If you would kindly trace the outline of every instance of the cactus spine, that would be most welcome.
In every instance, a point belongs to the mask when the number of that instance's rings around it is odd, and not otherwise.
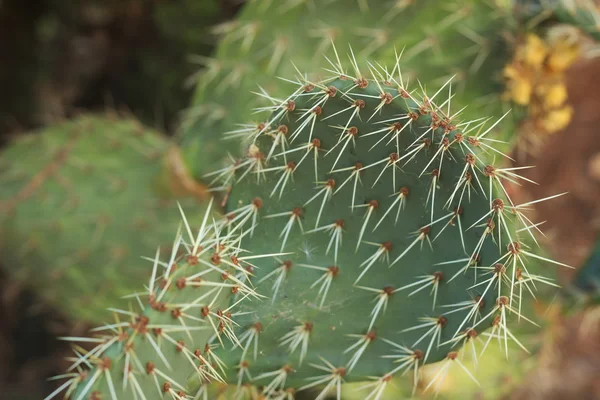
[[[251,105],[261,104],[250,93],[260,85],[275,97],[284,95],[274,82],[271,75],[289,76],[294,73],[294,65],[286,60],[293,58],[296,66],[312,71],[322,62],[321,51],[330,48],[332,39],[353,44],[361,50],[354,55],[360,60],[372,55],[377,62],[394,61],[395,54],[390,44],[396,44],[399,51],[403,48],[403,74],[413,83],[416,71],[432,93],[447,82],[447,78],[454,76],[456,96],[452,102],[456,110],[470,104],[461,114],[464,118],[477,118],[479,114],[470,114],[476,102],[487,102],[486,115],[500,104],[492,94],[500,91],[500,81],[494,82],[494,70],[499,77],[507,46],[500,34],[501,30],[516,31],[516,22],[506,7],[472,0],[451,2],[444,7],[432,7],[425,2],[364,2],[353,0],[337,0],[313,7],[307,2],[286,1],[278,6],[267,0],[248,2],[239,20],[221,26],[221,31],[227,32],[216,56],[210,59],[201,58],[207,65],[190,115],[199,114],[203,117],[186,130],[181,148],[184,160],[176,164],[177,178],[187,188],[199,186],[187,173],[190,169],[196,179],[211,181],[210,171],[230,153],[236,156],[244,154],[236,122],[255,122]],[[71,228],[72,236],[59,244],[50,239],[56,237],[54,226],[88,226],[88,219],[80,220],[74,212],[67,223],[62,213],[45,212],[45,223],[28,217],[35,203],[25,201],[16,208],[22,209],[11,223],[4,226],[3,238],[8,238],[3,245],[3,249],[26,247],[3,258],[9,268],[18,270],[18,277],[42,276],[33,265],[49,265],[49,275],[61,277],[62,270],[71,275],[80,270],[76,255],[99,260],[106,256],[106,248],[98,254],[78,239],[86,236]],[[140,225],[139,218],[131,219],[129,209],[120,208],[125,195],[103,197],[108,214],[97,214],[98,219],[118,220],[120,224],[107,223],[103,235],[118,243],[110,253],[120,258],[117,269],[136,262],[137,254],[145,254],[148,248],[139,242],[145,239],[127,226]],[[71,280],[57,304],[77,318],[96,319],[98,308],[74,310],[88,299],[91,292],[103,283],[84,281],[80,274],[75,283]],[[21,173],[23,159],[13,163],[13,154],[22,154],[22,148],[9,151],[2,158],[6,161],[4,173],[11,182],[0,189],[0,200],[12,199],[24,184],[12,175]],[[125,153],[111,153],[113,166],[131,171],[130,180],[153,180],[150,174],[133,175],[133,171],[144,171],[136,165],[137,157],[130,157]],[[73,187],[77,187],[82,202],[92,206],[97,203],[97,197],[87,198],[84,188],[99,184],[84,176],[81,183],[63,170]],[[128,188],[124,188],[130,197],[129,204],[134,207],[140,201],[162,203],[155,190],[139,191],[145,200],[141,200]],[[36,279],[35,284],[43,292],[52,292],[55,279]],[[59,201],[64,191],[48,189],[49,201]],[[163,220],[158,218],[145,218],[145,226],[153,226],[151,221]],[[119,275],[106,272],[110,282],[117,280]],[[171,229],[166,229],[155,241],[161,241]],[[228,140],[221,140],[224,131],[229,131]],[[104,263],[100,261],[95,270],[102,270]],[[128,255],[124,255],[121,246],[129,248]],[[216,117],[218,124],[206,127]],[[336,12],[341,6],[346,10],[343,14]],[[164,172],[153,166],[152,170],[159,174]],[[427,56],[428,63],[422,63],[421,58]],[[35,172],[31,170],[24,176],[33,176]],[[272,54],[261,49],[273,49]],[[170,211],[175,211],[171,201]],[[163,227],[149,231],[161,231]],[[116,271],[110,266],[107,271]]]
[[[531,258],[557,264],[536,254],[525,242],[537,227],[524,213],[530,204],[514,205],[501,182],[519,180],[518,170],[493,164],[494,144],[487,136],[496,123],[486,126],[486,120],[462,121],[450,111],[450,97],[439,91],[431,96],[407,86],[398,62],[388,68],[369,64],[370,68],[360,67],[351,53],[351,68],[346,72],[335,51],[330,69],[334,76],[316,82],[297,76],[293,93],[275,102],[266,121],[248,132],[247,155],[215,173],[224,192],[224,217],[213,221],[208,213],[198,229],[193,230],[185,217],[183,234],[177,234],[171,255],[164,260],[157,255],[145,293],[136,293],[138,311],[115,310],[117,321],[100,328],[97,348],[85,355],[79,355],[64,387],[75,400],[90,398],[190,399],[207,398],[212,382],[228,383],[238,398],[245,396],[248,383],[262,385],[262,395],[276,399],[292,398],[295,391],[318,386],[321,400],[331,389],[338,397],[341,383],[371,379],[365,386],[365,398],[379,399],[393,375],[410,372],[417,384],[419,367],[440,360],[444,366],[426,389],[434,390],[452,365],[474,379],[461,361],[477,340],[487,345],[496,337],[507,354],[509,341],[520,343],[510,330],[511,319],[529,320],[521,312],[521,305],[536,287],[550,282],[529,268]]]
[[[501,112],[497,96],[502,90],[502,67],[508,58],[508,44],[502,36],[506,30],[516,36],[518,25],[511,8],[497,3],[474,0],[445,2],[443,8],[432,2],[406,1],[387,1],[337,0],[320,2],[317,6],[311,2],[258,0],[247,3],[237,19],[221,26],[222,40],[214,57],[198,60],[206,66],[198,85],[197,92],[186,118],[182,143],[192,174],[200,179],[213,170],[215,164],[227,162],[228,153],[236,157],[243,154],[244,146],[235,135],[241,122],[256,122],[252,107],[262,107],[265,100],[252,94],[263,89],[275,98],[288,95],[272,76],[289,77],[296,73],[296,69],[309,72],[309,79],[318,80],[323,77],[322,68],[327,65],[321,54],[331,52],[331,42],[348,44],[357,49],[355,56],[360,63],[369,60],[383,65],[395,63],[394,45],[403,55],[403,74],[413,83],[417,77],[427,86],[427,90],[434,94],[452,76],[457,96],[453,101],[456,111],[470,104],[463,112],[471,119],[481,116],[471,111],[485,107],[485,112],[493,115]],[[223,140],[223,132],[231,132],[227,140]]]

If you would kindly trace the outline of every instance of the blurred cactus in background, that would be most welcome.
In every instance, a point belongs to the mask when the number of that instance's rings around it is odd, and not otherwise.
[[[132,118],[122,118],[114,114],[105,116],[89,115],[47,127],[45,132],[22,136],[3,152],[0,162],[0,194],[2,215],[1,248],[4,262],[13,279],[37,290],[46,300],[74,318],[96,322],[102,321],[98,315],[111,304],[109,300],[129,293],[146,274],[139,256],[158,243],[170,244],[178,223],[177,199],[191,209],[190,220],[199,221],[194,217],[204,213],[199,201],[204,195],[201,190],[186,193],[176,186],[177,176],[163,176],[170,155],[168,141],[158,133],[143,126]],[[193,195],[188,201],[177,195]]]

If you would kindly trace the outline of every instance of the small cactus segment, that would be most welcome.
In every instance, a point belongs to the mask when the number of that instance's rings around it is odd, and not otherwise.
[[[508,323],[514,318],[526,319],[520,307],[536,287],[549,283],[528,269],[526,260],[543,259],[523,242],[536,226],[523,214],[529,204],[513,205],[502,185],[503,180],[519,180],[518,171],[495,166],[486,161],[494,151],[483,121],[461,122],[450,116],[448,98],[440,92],[431,96],[408,89],[397,64],[387,69],[372,67],[373,79],[362,72],[352,57],[352,72],[347,74],[339,64],[332,65],[335,77],[314,83],[298,78],[296,91],[271,110],[272,114],[251,137],[246,156],[216,173],[223,187],[230,187],[225,198],[226,215],[214,222],[208,213],[197,230],[186,219],[169,257],[156,256],[146,293],[138,293],[136,310],[116,310],[116,322],[100,328],[97,348],[77,359],[61,389],[47,398],[52,399],[65,389],[75,398],[208,399],[227,386],[239,399],[251,392],[248,385],[258,386],[267,399],[292,399],[294,392],[317,388],[321,400],[330,392],[339,396],[341,383],[370,380],[364,398],[379,398],[394,375],[410,374],[417,384],[419,367],[441,360],[444,371],[428,384],[427,390],[436,390],[449,368],[459,369],[474,380],[462,361],[464,344],[470,355],[474,340],[488,344],[496,338],[507,355],[509,341],[519,343]],[[85,363],[92,369],[83,373]]]
[[[2,263],[14,279],[35,289],[47,300],[69,316],[97,323],[105,320],[105,310],[116,298],[134,291],[147,273],[139,255],[148,254],[157,244],[170,242],[177,227],[179,213],[176,202],[169,197],[168,189],[161,187],[160,174],[162,170],[161,160],[168,148],[168,143],[159,133],[146,129],[134,120],[90,115],[61,123],[19,139],[3,150],[0,160],[0,214]],[[199,204],[195,199],[183,199],[182,204],[189,207]],[[189,215],[190,220],[196,220],[203,210],[199,209]]]
[[[224,161],[229,153],[236,157],[242,154],[245,144],[241,144],[238,123],[255,120],[254,108],[272,105],[271,100],[251,93],[264,91],[277,99],[287,95],[273,76],[290,77],[297,69],[310,72],[309,79],[322,79],[322,68],[329,66],[322,54],[330,52],[333,42],[354,47],[357,60],[362,62],[369,58],[375,63],[392,64],[398,54],[402,52],[403,74],[413,83],[417,76],[433,94],[452,77],[457,95],[454,101],[456,111],[470,104],[462,113],[469,118],[479,117],[472,108],[498,111],[500,104],[494,97],[502,90],[501,69],[506,60],[508,47],[501,34],[503,30],[514,31],[514,16],[511,10],[491,2],[475,0],[447,0],[442,7],[429,2],[388,0],[372,1],[358,0],[308,1],[284,0],[257,0],[247,2],[236,20],[222,25],[215,31],[224,35],[213,58],[197,58],[206,67],[198,76],[197,92],[188,112],[183,133],[183,147],[189,164],[198,180]]]

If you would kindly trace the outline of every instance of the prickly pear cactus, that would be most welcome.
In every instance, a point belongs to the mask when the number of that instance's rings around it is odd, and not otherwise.
[[[169,147],[168,142],[156,132],[143,127],[134,120],[117,117],[88,115],[56,125],[20,138],[3,150],[0,159],[0,250],[3,262],[12,278],[35,289],[48,301],[70,316],[98,323],[105,321],[105,310],[118,297],[132,292],[147,273],[139,255],[148,254],[158,243],[170,244],[178,223],[179,210],[172,194],[175,189],[165,184],[163,162]],[[181,203],[190,209],[190,220],[204,213],[199,200],[183,198]],[[171,176],[168,180],[173,183],[178,180]]]
[[[500,103],[497,98],[502,89],[502,67],[508,58],[509,46],[503,36],[506,30],[515,35],[517,22],[510,7],[499,3],[474,0],[446,1],[442,8],[433,2],[385,0],[282,1],[256,0],[246,3],[236,20],[220,25],[215,31],[223,36],[213,58],[199,57],[195,60],[206,67],[198,75],[197,93],[187,113],[183,131],[182,146],[193,174],[199,179],[226,160],[228,154],[240,156],[246,144],[240,142],[239,123],[256,123],[255,108],[271,105],[270,99],[255,95],[263,90],[276,98],[288,95],[272,76],[289,77],[299,71],[309,71],[309,78],[319,80],[324,76],[323,69],[328,63],[323,54],[331,51],[332,42],[348,44],[357,49],[355,56],[360,63],[368,58],[376,64],[393,64],[397,52],[403,54],[403,75],[415,84],[417,76],[432,94],[452,76],[457,95],[453,102],[456,111],[469,104],[463,112],[469,118],[479,117],[474,108],[488,115],[499,114]]]
[[[292,399],[294,393],[317,387],[321,400],[330,392],[340,398],[341,383],[371,380],[362,387],[367,399],[380,399],[392,376],[408,373],[417,385],[420,366],[439,361],[442,367],[425,389],[436,389],[452,366],[474,379],[461,360],[466,352],[477,358],[476,343],[485,349],[493,338],[507,354],[509,341],[521,344],[511,332],[511,320],[531,321],[520,310],[535,288],[552,282],[528,270],[528,260],[540,259],[549,265],[557,263],[539,256],[526,242],[537,226],[524,214],[530,204],[514,205],[503,188],[503,181],[520,181],[518,170],[493,163],[494,141],[487,136],[495,124],[482,120],[460,122],[452,112],[445,89],[430,96],[410,88],[400,73],[400,63],[385,68],[371,64],[371,70],[360,69],[353,56],[351,69],[345,72],[336,55],[331,57],[333,77],[318,82],[295,78],[295,90],[271,108],[272,114],[255,130],[249,129],[247,155],[214,174],[226,192],[224,218],[214,221],[208,213],[199,228],[186,221],[170,255],[156,257],[146,291],[137,293],[137,310],[115,310],[115,323],[100,328],[95,350],[78,356],[66,382],[49,399],[66,390],[71,398],[208,399],[227,389],[234,398],[251,398],[253,386],[270,399]]]

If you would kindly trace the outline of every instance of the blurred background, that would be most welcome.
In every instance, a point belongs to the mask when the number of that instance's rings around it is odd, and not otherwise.
[[[0,149],[20,136],[86,111],[101,112],[111,109],[134,114],[140,121],[168,136],[173,135],[180,114],[190,101],[195,86],[186,83],[201,67],[189,60],[192,55],[210,55],[219,38],[211,31],[215,26],[234,17],[244,2],[236,0],[0,0],[0,86],[3,94],[0,99]],[[67,364],[63,358],[69,355],[69,345],[57,340],[57,336],[84,335],[91,326],[85,321],[74,321],[36,296],[35,292],[9,278],[4,267],[0,265],[0,399],[42,399],[54,389],[54,383],[45,380],[62,372]]]
[[[244,5],[244,0],[0,0],[0,152],[26,133],[44,135],[44,128],[89,112],[129,115],[168,138],[177,134],[184,112],[192,100],[195,88],[205,79],[206,58],[214,53],[224,26],[237,17]],[[573,271],[561,271],[561,282],[571,282],[581,266],[600,262],[594,255],[600,224],[600,60],[591,49],[584,57],[580,57],[569,66],[564,81],[572,114],[565,126],[541,138],[535,133],[539,129],[530,119],[521,123],[511,153],[517,166],[537,165],[525,175],[539,183],[526,191],[516,186],[510,188],[519,203],[568,191],[569,195],[555,201],[536,205],[535,221],[545,221],[542,241],[553,257],[577,268]],[[62,372],[68,363],[69,346],[56,337],[83,335],[95,324],[84,316],[79,318],[47,301],[23,279],[14,279],[7,264],[18,258],[11,253],[11,246],[3,245],[0,269],[0,399],[43,399],[56,385],[46,379]],[[581,385],[567,395],[555,391],[556,397],[548,394],[544,398],[600,399],[600,375],[600,329],[591,330],[580,340],[573,340],[569,333],[581,324],[581,316],[552,320],[567,333],[544,350],[551,355],[532,365],[530,371],[519,377],[524,383],[511,388],[506,398],[533,398],[528,392],[528,382],[551,381],[569,368],[582,376],[592,376],[586,381],[571,380],[564,384]],[[7,221],[4,225],[2,240],[9,244],[13,234]],[[475,391],[469,398],[487,398],[484,393]],[[493,379],[515,379],[507,374]],[[547,315],[549,303],[539,313]],[[537,342],[543,336],[535,336],[532,341]],[[0,185],[7,184],[1,177]],[[0,210],[8,213],[9,207]]]

